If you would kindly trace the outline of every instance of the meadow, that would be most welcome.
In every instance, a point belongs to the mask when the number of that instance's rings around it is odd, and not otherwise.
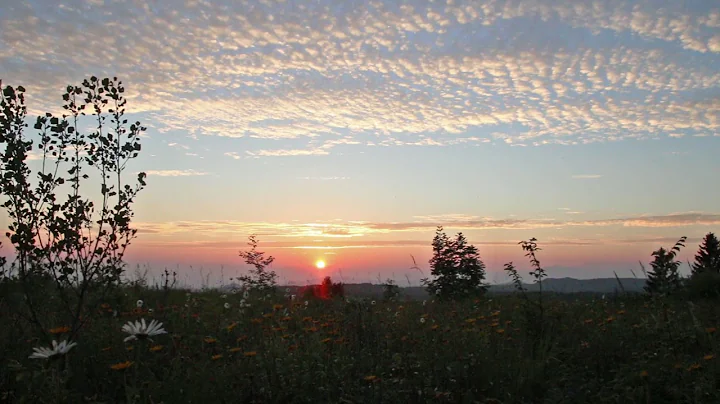
[[[720,367],[717,355],[720,311],[716,302],[678,298],[657,301],[638,294],[605,296],[545,296],[542,324],[538,324],[521,295],[493,295],[457,302],[354,299],[350,297],[323,300],[292,296],[281,287],[274,294],[222,293],[216,290],[196,291],[128,286],[108,294],[72,339],[77,343],[66,355],[49,360],[29,358],[33,347],[49,345],[46,337],[19,316],[22,294],[12,292],[13,285],[7,282],[0,295],[0,400],[13,403],[105,403],[124,402],[147,403],[413,403],[436,402],[459,403],[720,403]],[[60,341],[69,330],[55,306],[59,302],[49,289],[43,290],[47,297],[38,312],[53,327],[43,333]],[[165,334],[124,342],[123,324],[141,319],[161,321]]]

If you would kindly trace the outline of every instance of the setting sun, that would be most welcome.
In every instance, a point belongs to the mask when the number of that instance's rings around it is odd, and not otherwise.
[[[325,268],[326,264],[323,260],[318,260],[315,264],[318,269],[321,269]]]

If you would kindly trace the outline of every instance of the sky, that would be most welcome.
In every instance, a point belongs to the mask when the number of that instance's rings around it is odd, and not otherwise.
[[[221,284],[247,269],[238,255],[250,234],[257,234],[261,250],[275,257],[272,267],[284,283],[304,284],[328,275],[348,283],[391,279],[402,285],[415,284],[430,272],[431,242],[438,224],[451,236],[461,231],[478,249],[487,267],[489,282],[506,282],[501,265],[511,260],[524,272],[529,266],[517,242],[535,237],[543,250],[538,254],[550,277],[642,276],[639,261],[647,265],[655,248],[672,246],[681,235],[689,238],[681,260],[691,259],[705,233],[720,231],[720,157],[720,4],[711,1],[545,0],[427,0],[211,1],[16,0],[0,2],[0,77],[5,85],[26,87],[29,116],[58,111],[64,87],[90,76],[117,76],[127,88],[128,118],[146,125],[140,154],[127,173],[146,172],[148,185],[136,199],[133,225],[139,234],[125,255],[132,274],[138,265],[156,279],[164,268],[177,271],[183,284]],[[326,269],[316,269],[316,260],[325,260]]]

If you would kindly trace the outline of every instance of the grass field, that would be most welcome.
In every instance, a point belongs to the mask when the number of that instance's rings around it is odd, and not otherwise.
[[[414,403],[418,402],[501,403],[719,403],[720,366],[717,329],[720,310],[716,302],[652,301],[640,296],[597,298],[546,295],[542,319],[518,296],[493,296],[457,303],[426,301],[401,302],[287,299],[282,292],[270,298],[212,291],[196,292],[125,288],[107,299],[73,338],[78,345],[56,360],[29,359],[33,347],[50,345],[39,332],[17,316],[11,293],[2,298],[0,317],[0,401],[24,403],[79,402],[200,403]],[[160,320],[167,333],[144,340],[124,342],[123,324],[143,318]],[[66,324],[53,308],[54,299],[50,296],[40,310],[44,323],[50,324],[47,334],[60,341]]]

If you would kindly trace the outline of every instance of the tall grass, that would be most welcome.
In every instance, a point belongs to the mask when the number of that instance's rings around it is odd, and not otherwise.
[[[494,296],[461,302],[406,301],[296,300],[227,294],[212,289],[200,292],[134,286],[117,290],[78,332],[77,345],[61,362],[28,359],[32,346],[43,345],[32,328],[14,314],[16,305],[22,304],[11,283],[4,283],[0,303],[0,392],[3,402],[139,402],[143,403],[212,402],[373,403],[404,402],[603,403],[634,402],[671,403],[720,402],[717,323],[720,313],[716,303],[699,301],[691,307],[684,301],[667,300],[668,322],[658,321],[658,309],[639,296],[629,295],[603,301],[590,298],[556,299],[546,294],[543,303],[547,322],[552,325],[540,338],[529,330],[522,296]],[[140,318],[161,320],[169,334],[156,337],[153,342],[123,342],[122,324]],[[49,295],[39,312],[54,328],[64,326],[55,306],[57,300]],[[538,295],[528,292],[526,297],[537,301]],[[143,299],[143,308],[137,308],[137,299]]]

